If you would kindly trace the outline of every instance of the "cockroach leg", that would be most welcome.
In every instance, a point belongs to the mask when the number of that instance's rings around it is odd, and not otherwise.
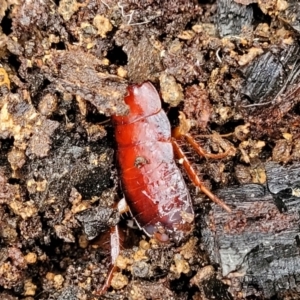
[[[108,272],[107,278],[104,285],[103,285],[101,289],[97,290],[94,294],[94,295],[99,296],[101,296],[105,294],[109,287],[110,287],[113,276],[113,274],[117,271],[117,267],[115,265],[111,265]]]
[[[220,153],[216,154],[206,152],[192,136],[189,132],[192,126],[192,122],[188,119],[186,117],[184,113],[180,111],[179,112],[179,122],[180,120],[179,126],[175,127],[172,131],[172,137],[176,139],[186,139],[186,140],[194,149],[199,155],[205,157],[205,158],[220,159],[227,157],[231,152],[233,148],[230,148],[226,151],[224,153]]]
[[[189,133],[185,133],[187,134],[184,134],[184,137],[188,142],[200,156],[202,156],[206,158],[219,159],[225,158],[232,150],[230,147],[226,152],[215,154],[206,152],[196,141]]]
[[[110,252],[111,256],[111,262],[105,283],[101,288],[95,292],[95,295],[100,296],[104,294],[111,285],[111,282],[114,274],[118,269],[115,264],[118,256],[119,256],[121,248],[123,247],[125,238],[124,233],[119,227],[118,225],[111,227],[109,231],[105,235],[101,236],[103,237],[97,242],[103,245],[102,246],[109,243]],[[125,198],[123,198],[115,204],[116,207],[119,213],[122,214],[129,212],[130,210],[126,202]]]
[[[173,150],[174,148],[174,153],[176,157],[182,160],[182,164],[186,171],[190,179],[194,184],[200,188],[202,192],[208,196],[211,200],[220,206],[228,212],[231,212],[231,210],[227,204],[226,204],[209,190],[201,181],[197,174],[196,173],[190,162],[175,139],[174,137],[172,140]]]
[[[96,296],[100,296],[104,294],[111,285],[111,282],[114,274],[118,269],[116,265],[115,265],[117,257],[119,256],[120,252],[123,242],[124,238],[121,231],[117,225],[112,227],[109,231],[110,246],[111,262],[105,283],[101,288],[94,293]]]

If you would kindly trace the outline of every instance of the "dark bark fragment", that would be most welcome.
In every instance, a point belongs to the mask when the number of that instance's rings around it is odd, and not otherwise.
[[[83,225],[85,234],[86,234],[88,239],[91,240],[98,236],[101,233],[107,230],[111,227],[119,223],[120,217],[119,213],[115,210],[111,208],[105,207],[96,207],[89,209],[85,210],[77,214],[76,217]]]
[[[260,103],[267,102],[274,99],[280,89],[288,84],[293,84],[298,79],[294,76],[291,76],[291,72],[298,72],[295,70],[299,69],[299,62],[297,65],[293,66],[298,60],[300,53],[299,47],[296,43],[283,49],[275,48],[262,55],[249,64],[243,71],[245,80],[242,87],[242,93],[248,96],[253,103]],[[290,78],[294,78],[293,82]]]
[[[223,275],[231,279],[239,287],[232,285],[231,292],[235,295],[241,291],[244,296],[257,295],[269,298],[287,290],[300,289],[299,275],[300,261],[299,257],[300,253],[299,244],[300,239],[298,210],[300,198],[298,193],[299,185],[299,166],[295,165],[289,168],[285,168],[270,162],[266,167],[269,191],[262,185],[250,184],[239,187],[221,190],[219,196],[226,202],[235,207],[232,214],[226,214],[220,208],[215,207],[209,219],[206,220],[207,224],[203,232],[204,238],[210,250],[211,259],[220,265]]]
[[[242,5],[237,3],[232,0],[219,0],[217,3],[218,7],[216,19],[217,28],[221,37],[228,36],[239,35],[244,27],[251,27],[253,20],[253,11],[252,7]]]
[[[277,163],[273,162],[266,163],[266,171],[268,179],[267,183],[268,187],[274,198],[278,207],[283,211],[289,212],[298,212],[300,203],[300,192],[299,194],[300,186],[300,168],[299,164],[294,164],[288,167],[281,166]]]

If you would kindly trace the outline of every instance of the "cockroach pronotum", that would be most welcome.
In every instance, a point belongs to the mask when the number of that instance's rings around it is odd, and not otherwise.
[[[120,171],[122,187],[125,198],[133,217],[138,225],[149,236],[153,236],[161,242],[173,241],[178,243],[193,229],[194,213],[190,196],[182,175],[174,160],[174,154],[180,159],[190,178],[209,198],[230,212],[230,208],[221,200],[214,195],[204,186],[179,146],[176,139],[184,137],[199,154],[208,157],[222,158],[227,155],[227,152],[220,154],[206,154],[189,133],[179,127],[175,128],[171,133],[171,127],[166,114],[162,109],[159,94],[151,83],[147,82],[140,85],[133,85],[128,87],[128,94],[125,98],[125,103],[129,106],[130,112],[125,116],[113,116],[112,119],[115,126],[115,135],[117,146],[117,159]],[[108,280],[98,295],[102,294],[109,286]],[[112,277],[113,267],[109,273],[108,279]]]

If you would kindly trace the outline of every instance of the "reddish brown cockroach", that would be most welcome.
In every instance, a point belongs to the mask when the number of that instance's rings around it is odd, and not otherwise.
[[[202,183],[177,143],[176,139],[184,136],[196,151],[202,155],[207,156],[191,136],[177,127],[172,133],[169,121],[161,106],[161,100],[154,86],[148,82],[138,85],[133,85],[128,88],[128,94],[125,98],[125,103],[130,107],[130,113],[125,116],[112,116],[115,127],[115,134],[117,146],[117,156],[124,195],[133,216],[137,223],[149,236],[153,236],[162,241],[166,241],[170,238],[175,241],[179,241],[191,231],[194,218],[194,214],[191,199],[182,175],[174,160],[174,154],[183,161],[183,165],[192,181],[211,199],[230,211],[230,208],[208,190]],[[209,157],[222,157],[217,154]]]
[[[171,132],[170,124],[166,114],[162,109],[159,95],[151,83],[147,82],[140,85],[133,85],[128,87],[128,94],[124,100],[131,110],[127,116],[113,116],[112,119],[115,126],[115,135],[117,146],[117,156],[123,192],[131,213],[139,227],[149,236],[153,236],[161,242],[174,241],[178,243],[193,229],[194,213],[190,196],[181,173],[174,160],[174,153],[181,161],[191,180],[212,200],[230,212],[230,208],[221,200],[214,195],[202,183],[175,139],[184,137],[193,148],[202,156],[213,158],[221,158],[227,155],[227,152],[220,154],[209,154],[204,152],[185,128],[177,127]],[[103,294],[109,286],[115,268],[111,266],[105,286],[97,294]],[[120,250],[112,249],[112,266]],[[115,228],[111,237],[113,241],[112,245],[119,245],[115,240],[116,232]]]

